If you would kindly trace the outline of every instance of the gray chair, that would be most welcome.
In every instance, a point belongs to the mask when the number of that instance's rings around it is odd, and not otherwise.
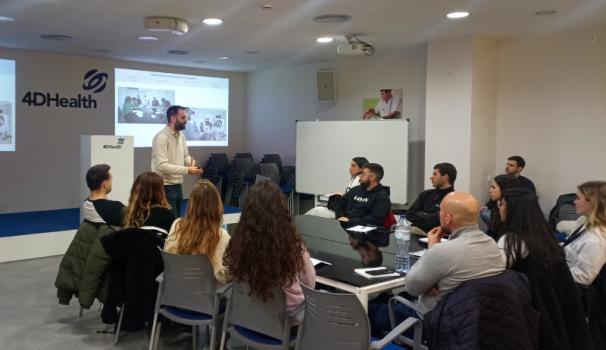
[[[249,295],[250,289],[248,283],[234,282],[231,289],[231,294],[228,299],[223,326],[223,331],[220,346],[220,350],[224,348],[227,332],[233,338],[243,344],[258,349],[281,349],[286,350],[293,346],[296,340],[292,321],[286,312],[286,302],[284,292],[279,288],[273,289],[273,298],[265,302]]]
[[[260,175],[270,178],[276,185],[280,186],[280,172],[278,167],[277,164],[273,163],[261,163],[259,164],[260,170]]]
[[[220,316],[220,305],[221,297],[227,287],[217,290],[216,283],[212,267],[207,257],[202,255],[177,255],[161,251],[164,264],[164,273],[157,278],[160,284],[157,297],[149,348],[153,349],[157,346],[162,322],[158,321],[158,314],[179,323],[192,326],[193,348],[196,349],[197,327],[202,326],[209,327],[211,349],[216,349],[216,331]]]
[[[300,327],[296,346],[296,350],[336,350],[340,349],[355,350],[381,349],[389,345],[393,340],[406,338],[400,334],[414,326],[414,341],[412,341],[415,350],[424,348],[421,344],[422,326],[422,321],[415,318],[409,318],[395,327],[383,338],[379,340],[371,340],[369,320],[363,307],[355,295],[349,294],[330,293],[311,289],[306,286],[302,285],[305,298],[305,314],[303,323]]]

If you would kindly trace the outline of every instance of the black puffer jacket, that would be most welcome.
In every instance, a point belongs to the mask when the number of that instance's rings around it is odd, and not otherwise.
[[[125,303],[126,307],[123,319],[122,329],[128,331],[142,329],[146,322],[151,320],[153,316],[155,301],[158,285],[155,279],[163,270],[163,262],[158,248],[163,248],[165,242],[156,231],[133,228],[129,228],[105,236],[101,240],[104,249],[110,257],[109,272],[109,285],[106,302],[102,314],[103,323],[116,323],[118,316],[115,309]]]
[[[536,349],[538,336],[539,312],[533,309],[531,305],[531,293],[528,280],[524,275],[511,271],[505,271],[498,275],[468,281],[440,300],[434,310],[425,317],[426,334],[429,339],[430,349],[475,350],[507,349],[526,350]]]

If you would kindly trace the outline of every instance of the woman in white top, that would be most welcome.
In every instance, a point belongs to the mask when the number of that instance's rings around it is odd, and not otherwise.
[[[191,255],[198,254],[207,256],[212,266],[215,277],[220,287],[228,282],[229,278],[223,262],[223,256],[230,240],[229,234],[221,227],[223,212],[223,205],[219,193],[213,184],[207,180],[200,180],[191,191],[186,215],[181,219],[177,219],[172,226],[164,247],[165,251],[175,254],[186,254]]]
[[[369,162],[365,157],[356,157],[351,160],[349,167],[350,179],[344,192],[337,192],[330,197],[334,198],[334,196],[341,197],[350,190],[350,189],[359,185],[359,178],[362,171],[363,166]],[[330,199],[328,206],[317,206],[308,211],[305,215],[309,215],[327,218],[336,219],[335,214],[334,207],[331,207],[331,203],[334,201],[338,202],[338,199]]]
[[[606,182],[602,181],[589,181],[578,186],[577,196],[575,201],[575,205],[577,213],[585,217],[587,221],[578,227],[569,237],[564,244],[567,263],[576,283],[587,286],[591,285],[606,262]]]

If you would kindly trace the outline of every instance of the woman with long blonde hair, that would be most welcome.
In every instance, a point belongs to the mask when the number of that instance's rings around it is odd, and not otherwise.
[[[152,227],[157,230],[167,234],[175,218],[167,201],[164,189],[163,179],[159,174],[152,172],[145,172],[138,175],[132,186],[128,206],[125,211],[124,220],[123,224],[124,228],[134,227],[138,228],[145,227]]]
[[[220,284],[225,284],[228,280],[226,269],[222,262],[224,253],[230,238],[229,234],[221,227],[223,214],[223,205],[219,194],[215,186],[209,180],[200,180],[191,191],[186,215],[181,219],[177,219],[174,223],[165,244],[165,250],[170,253],[179,254],[198,254],[207,256],[212,265],[215,277]]]
[[[578,221],[577,228],[569,237],[564,244],[567,262],[576,283],[587,286],[591,285],[606,262],[606,182],[602,181],[589,181],[578,186],[577,197],[575,201],[576,212],[581,215]]]

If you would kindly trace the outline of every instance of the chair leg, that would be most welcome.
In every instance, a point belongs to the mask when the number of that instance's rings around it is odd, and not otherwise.
[[[220,343],[220,345],[219,350],[223,350],[225,345],[226,332],[222,332]]]
[[[211,324],[209,327],[210,344],[210,348],[211,350],[215,350],[216,344],[216,338],[215,331],[216,333],[216,328],[215,326]]]
[[[197,348],[197,339],[198,335],[197,332],[197,328],[196,326],[192,326],[192,344],[193,350],[196,350]]]
[[[122,322],[125,309],[125,303],[123,303],[121,308],[118,322],[115,334],[114,343],[116,345],[119,339],[119,336]]]
[[[84,309],[82,308],[84,307],[80,307],[79,316],[79,318],[82,318]]]
[[[158,322],[158,314],[157,311],[154,315],[151,332],[150,339],[149,350],[153,350],[154,348],[155,337],[157,324]]]
[[[154,345],[154,350],[158,348],[159,341],[161,328],[161,321],[158,321],[157,329],[155,334]]]

